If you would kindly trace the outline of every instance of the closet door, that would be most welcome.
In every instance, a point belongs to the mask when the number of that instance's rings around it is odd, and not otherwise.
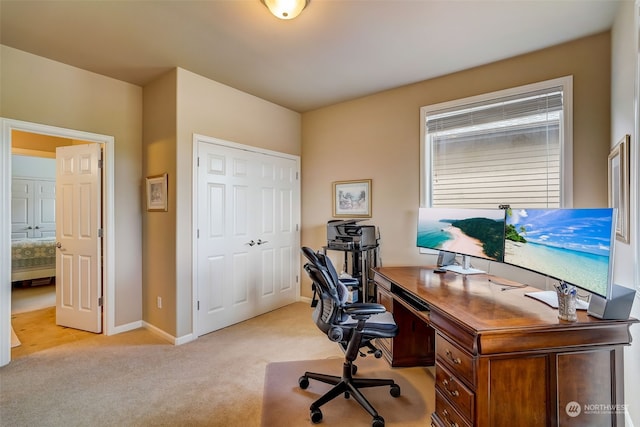
[[[201,335],[247,319],[293,302],[297,297],[299,192],[298,162],[294,159],[200,141],[197,146],[199,163],[197,175],[197,225],[198,229],[196,263],[197,334]]]
[[[26,178],[12,178],[12,238],[26,238],[55,237],[56,224],[55,219],[55,189],[56,185],[55,180],[50,180]]]
[[[34,184],[33,180],[13,178],[12,180],[11,195],[12,199],[11,206],[11,215],[12,227],[11,232],[12,239],[29,238],[33,237],[34,201]]]
[[[55,237],[56,233],[55,205],[56,199],[56,185],[55,181],[36,180],[34,183],[35,200],[34,205],[34,237]]]

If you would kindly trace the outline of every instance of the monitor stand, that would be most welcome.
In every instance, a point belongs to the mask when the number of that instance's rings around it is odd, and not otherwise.
[[[473,268],[470,265],[470,259],[471,257],[467,255],[463,255],[463,266],[457,265],[448,265],[440,267],[445,270],[454,272],[460,274],[466,275],[473,274],[481,274],[485,273],[485,271]]]

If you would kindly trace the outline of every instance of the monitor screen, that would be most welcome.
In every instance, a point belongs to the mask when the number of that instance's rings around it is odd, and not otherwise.
[[[505,211],[500,209],[437,208],[420,208],[419,212],[417,236],[417,247],[446,251],[469,256],[503,262],[504,251]]]
[[[507,209],[506,222],[506,233],[504,262],[516,266],[528,269],[565,282],[606,298],[609,296],[613,261],[613,253],[615,238],[615,210],[610,208],[596,209],[517,209]]]

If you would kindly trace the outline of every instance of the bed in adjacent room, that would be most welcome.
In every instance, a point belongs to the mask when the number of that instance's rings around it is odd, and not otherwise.
[[[46,237],[44,238],[36,238],[12,240],[12,273],[11,278],[12,282],[17,281],[53,277],[56,275],[56,242],[55,237]]]

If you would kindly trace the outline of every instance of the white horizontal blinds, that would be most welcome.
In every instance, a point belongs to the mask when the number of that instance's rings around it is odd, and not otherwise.
[[[494,208],[507,203],[513,207],[560,207],[560,180],[562,120],[562,89],[557,87],[428,113],[426,117],[426,132],[431,154],[431,206],[436,207],[483,207]]]

